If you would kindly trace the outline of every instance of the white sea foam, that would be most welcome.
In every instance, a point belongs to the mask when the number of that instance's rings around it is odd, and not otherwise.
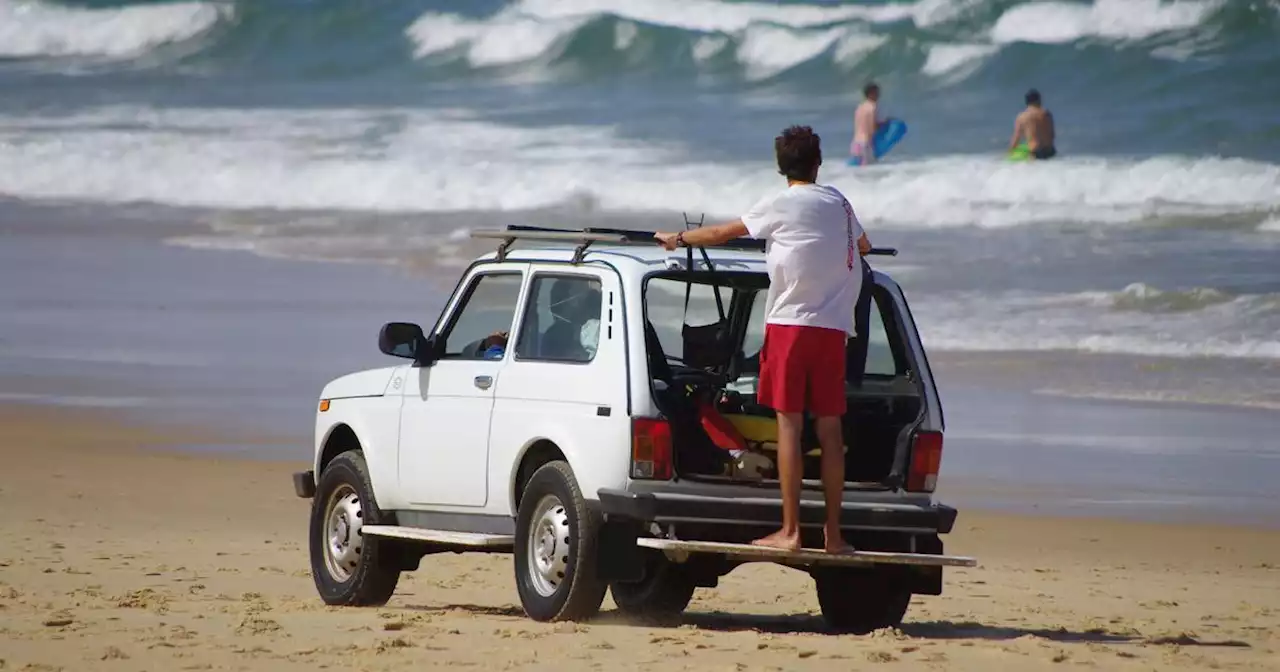
[[[692,54],[696,62],[701,62],[709,60],[722,52],[729,44],[729,37],[721,35],[704,35],[695,42],[692,49]]]
[[[1143,39],[1162,33],[1190,29],[1199,26],[1222,5],[1222,0],[1179,0],[1175,2],[1163,2],[1159,0],[1096,0],[1091,4],[1053,1],[1035,2],[1017,5],[1007,10],[990,30],[990,37],[994,43],[1028,42],[1047,44],[1068,43],[1082,38],[1091,37],[1120,41]]]
[[[577,202],[612,211],[688,210],[716,216],[736,214],[778,185],[775,167],[765,160],[725,163],[708,162],[692,145],[623,137],[609,127],[528,128],[477,121],[464,114],[415,110],[166,110],[114,107],[65,116],[0,117],[0,191],[17,197],[75,199],[116,203],[147,202],[228,209],[265,208],[423,212],[530,209]],[[1280,211],[1280,166],[1237,159],[1170,157],[1143,159],[1065,158],[1041,164],[1014,164],[992,157],[959,156],[854,169],[833,162],[822,177],[847,193],[861,218],[873,227],[1007,227],[1058,222],[1130,226],[1166,217],[1238,215],[1266,217]],[[378,148],[369,147],[370,134],[378,136]],[[456,170],[457,160],[466,160],[467,171]]]
[[[859,170],[836,168],[823,177],[846,190],[860,213],[882,225],[1003,227],[1055,222],[1077,222],[1095,224],[1129,224],[1169,217],[1211,216],[1274,211],[1280,207],[1280,166],[1237,159],[1165,156],[1140,160],[1080,157],[1039,164],[1018,164],[985,157],[949,157],[885,165]]]
[[[527,61],[546,54],[552,47],[582,25],[584,18],[543,19],[507,11],[487,20],[474,20],[453,15],[432,12],[422,15],[405,31],[415,44],[415,56],[423,57],[464,47],[469,64],[480,67],[503,65]]]
[[[628,21],[624,21],[616,24],[614,34],[614,49],[618,51],[625,51],[633,44],[638,34],[638,28],[635,23]]]
[[[793,29],[759,24],[746,29],[736,51],[737,60],[745,65],[748,77],[752,79],[762,79],[770,77],[812,59],[831,48],[842,36],[844,30],[839,28],[813,31],[797,31]]]
[[[511,11],[542,18],[559,18],[610,15],[638,22],[701,32],[738,32],[752,25],[765,23],[796,28],[822,26],[854,20],[873,22],[888,22],[911,19],[927,23],[948,14],[951,5],[940,0],[872,5],[828,5],[782,4],[759,2],[723,2],[719,0],[648,0],[641,2],[630,0],[524,0],[511,5]]]
[[[510,64],[548,57],[548,52],[592,19],[608,15],[623,20],[615,33],[615,49],[622,50],[632,45],[639,24],[670,27],[703,33],[694,44],[694,59],[704,61],[721,52],[731,41],[736,44],[735,55],[751,79],[767,78],[814,58],[834,47],[834,61],[847,65],[881,44],[885,39],[867,34],[862,24],[910,20],[922,25],[950,16],[954,5],[936,0],[868,6],[779,5],[760,3],[724,3],[717,0],[658,0],[643,3],[618,0],[527,0],[510,5],[490,16],[475,19],[437,11],[423,14],[405,31],[419,57],[461,49],[471,64],[478,66]]]
[[[134,5],[105,8],[68,7],[34,0],[0,0],[0,57],[19,58],[92,57],[112,59],[125,59],[139,56],[163,45],[186,41],[200,36],[232,13],[229,5],[201,2]]]
[[[1057,350],[1178,357],[1280,358],[1280,303],[1275,296],[1242,296],[1185,310],[1133,310],[1117,304],[1125,292],[1113,296],[1093,291],[1073,294],[1043,294],[1011,291],[1002,293],[980,292],[929,293],[912,299],[912,308],[926,345],[939,350],[982,351],[1036,351]]]
[[[879,4],[818,5],[702,0],[522,0],[507,6],[493,15],[477,18],[433,11],[423,14],[405,31],[419,57],[458,49],[476,66],[504,65],[554,57],[554,49],[590,20],[607,16],[621,20],[615,32],[614,48],[625,51],[633,42],[640,25],[661,26],[702,33],[693,43],[694,60],[700,63],[721,52],[730,42],[749,79],[769,78],[831,50],[836,64],[851,66],[886,40],[867,31],[870,25],[909,21],[922,29],[949,21],[983,0],[922,0]],[[1091,4],[1051,0],[1018,4],[1005,11],[988,31],[987,39],[968,43],[931,45],[922,73],[955,82],[968,76],[1003,45],[1014,42],[1065,43],[1089,37],[1119,42],[1142,39],[1168,32],[1188,32],[1204,24],[1224,0],[1096,0]],[[1155,51],[1163,57],[1188,59],[1212,37],[1203,31],[1185,35],[1178,43],[1159,46]]]
[[[1280,215],[1269,219],[1263,222],[1258,226],[1258,230],[1264,232],[1276,232],[1280,233]]]
[[[937,44],[929,47],[926,61],[922,68],[923,74],[957,80],[971,74],[981,63],[984,59],[997,51],[998,46],[985,44]]]

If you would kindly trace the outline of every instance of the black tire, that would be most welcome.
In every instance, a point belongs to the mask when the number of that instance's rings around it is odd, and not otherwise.
[[[599,611],[607,586],[598,576],[596,569],[596,549],[599,514],[588,508],[569,466],[565,461],[555,461],[541,466],[530,478],[521,497],[517,514],[514,559],[516,584],[524,610],[530,618],[540,621],[581,620],[592,617]]]
[[[363,525],[394,524],[390,517],[379,510],[375,501],[366,463],[361,452],[353,450],[338,455],[324,469],[318,482],[310,519],[310,550],[311,572],[318,591],[325,604],[353,606],[379,606],[385,604],[394,592],[401,572],[380,556],[392,551],[384,546],[390,543],[377,537],[362,535],[359,530]],[[331,549],[331,532],[346,541],[342,555]],[[338,569],[331,569],[331,560]]]
[[[837,569],[833,568],[814,573],[818,599],[823,616],[829,626],[838,631],[864,634],[880,628],[895,627],[901,624],[911,600],[911,592],[892,574],[872,569]]]
[[[611,594],[619,610],[629,615],[649,620],[665,621],[675,619],[688,607],[696,588],[694,581],[684,567],[669,561],[659,553],[655,552],[647,559],[644,578],[636,582],[615,582],[610,585]]]

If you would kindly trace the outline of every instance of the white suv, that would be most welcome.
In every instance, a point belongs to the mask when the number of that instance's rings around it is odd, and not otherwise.
[[[387,323],[378,338],[382,352],[408,360],[401,365],[349,374],[326,385],[316,415],[314,470],[293,475],[296,494],[313,499],[310,534],[312,572],[320,596],[329,604],[378,605],[390,599],[401,572],[416,569],[424,554],[461,551],[514,552],[516,584],[526,613],[536,620],[588,618],[598,611],[607,588],[623,611],[650,616],[674,616],[686,607],[696,586],[710,587],[740,563],[764,559],[811,572],[826,621],[838,629],[864,631],[900,623],[912,594],[941,594],[943,565],[973,565],[972,559],[944,556],[939,535],[951,531],[957,511],[932,500],[942,449],[943,414],[923,348],[901,289],[887,275],[867,269],[857,337],[849,340],[846,484],[842,517],[845,537],[861,551],[853,556],[774,552],[744,544],[780,525],[781,501],[771,456],[772,413],[754,400],[767,280],[762,241],[744,240],[709,250],[666,252],[646,232],[600,229],[573,231],[511,227],[474,236],[501,240],[498,252],[481,257],[468,268],[436,324],[428,332],[411,323]],[[820,546],[823,503],[815,450],[805,456],[802,520],[805,547]],[[713,437],[716,420],[740,432],[748,449],[728,451]],[[510,249],[527,241],[558,243],[545,249]],[[817,446],[809,429],[805,449]]]

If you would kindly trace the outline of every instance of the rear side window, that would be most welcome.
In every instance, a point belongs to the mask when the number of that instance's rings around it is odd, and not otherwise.
[[[892,301],[885,293],[873,290],[868,330],[868,352],[864,375],[884,377],[895,377],[899,371],[909,368],[903,362],[901,367],[895,358],[894,351],[890,344],[890,335],[883,320],[882,312],[887,309],[892,315],[892,306],[886,303]],[[768,292],[762,291],[756,294],[751,316],[744,342],[744,353],[749,359],[757,356],[762,346],[765,324],[764,310]]]
[[[653,326],[664,354],[679,359],[683,357],[683,342],[682,329],[685,324],[695,327],[717,323],[719,317],[713,285],[704,284],[689,285],[682,279],[656,277],[649,280],[646,286],[645,300],[648,320]],[[721,286],[721,298],[727,308],[734,290]],[[689,294],[687,312],[685,306],[686,290]]]
[[[899,367],[890,343],[890,337],[883,320],[882,313],[886,309],[891,310],[892,306],[883,305],[882,301],[890,301],[882,293],[873,291],[873,301],[869,316],[868,334],[869,338],[867,359],[865,367],[865,375],[891,377],[896,376],[899,370],[906,370],[906,365]]]
[[[593,361],[599,344],[602,303],[601,283],[597,278],[588,276],[538,275],[533,280],[526,305],[515,356],[519,359],[585,363]]]

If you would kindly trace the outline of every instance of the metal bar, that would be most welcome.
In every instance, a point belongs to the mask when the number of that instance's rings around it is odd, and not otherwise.
[[[583,243],[588,241],[593,242],[624,244],[630,242],[625,236],[614,234],[603,234],[567,231],[527,232],[512,230],[483,230],[471,232],[471,237],[476,239],[523,240],[534,240]],[[651,238],[647,243],[652,244]]]
[[[974,557],[957,556],[867,551],[857,551],[847,554],[831,554],[821,550],[805,549],[793,551],[743,544],[647,538],[636,539],[637,546],[677,553],[720,553],[754,561],[765,561],[786,564],[894,564],[925,566],[975,567],[978,563]]]
[[[652,231],[592,227],[579,230],[561,229],[520,225],[509,225],[505,229],[472,231],[471,237],[475,239],[495,239],[507,241],[525,240],[532,241],[575,243],[604,243],[618,245],[633,245],[646,246],[655,244]],[[752,238],[740,238],[712,246],[702,246],[712,249],[730,249],[764,251],[765,241]],[[872,248],[867,254],[877,256],[898,256],[897,248]],[[509,250],[510,242],[504,246]]]
[[[434,530],[402,526],[376,525],[367,525],[362,528],[363,535],[387,537],[405,540],[469,547],[508,547],[512,545],[514,537],[510,535],[500,535]]]

